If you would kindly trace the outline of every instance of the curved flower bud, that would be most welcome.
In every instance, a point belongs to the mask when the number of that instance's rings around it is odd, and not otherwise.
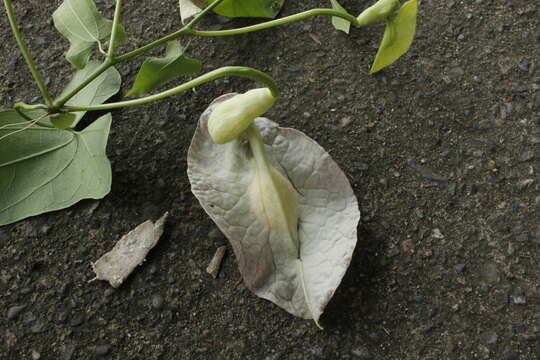
[[[208,125],[208,131],[214,142],[218,144],[223,144],[233,140],[246,130],[255,118],[264,114],[271,108],[276,99],[268,88],[259,88],[250,90],[245,93],[237,95],[219,104],[209,116]]]
[[[361,27],[387,18],[389,16],[396,10],[399,8],[400,4],[399,0],[378,0],[375,4],[368,8],[363,11],[357,18],[358,22],[357,26]]]

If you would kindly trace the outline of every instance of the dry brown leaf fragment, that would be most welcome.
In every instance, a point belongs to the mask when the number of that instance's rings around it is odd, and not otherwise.
[[[93,270],[96,274],[96,280],[107,280],[114,288],[118,288],[137,266],[139,266],[145,259],[147,254],[157,243],[163,232],[165,222],[168,216],[168,211],[163,216],[154,223],[148,220],[139,225],[121,238],[115,245],[112,250],[108,252],[98,259],[92,266]]]
[[[214,255],[206,269],[207,273],[211,275],[214,279],[218,276],[220,270],[221,264],[222,261],[226,251],[226,246],[222,246],[218,248],[217,249]]]

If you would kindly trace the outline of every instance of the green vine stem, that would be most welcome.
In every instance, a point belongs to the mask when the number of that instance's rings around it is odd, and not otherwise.
[[[118,38],[118,27],[120,22],[123,3],[123,1],[121,0],[116,0],[115,10],[112,27],[107,58],[111,59],[114,57],[114,53],[115,51]]]
[[[265,73],[255,69],[247,67],[234,66],[220,68],[209,72],[192,80],[171,89],[161,92],[157,94],[137,99],[92,106],[64,106],[59,109],[63,112],[85,111],[108,110],[145,104],[166,98],[180,93],[213,80],[228,76],[234,76],[243,77],[263,84],[269,88],[275,98],[279,96],[279,92],[276,81]]]
[[[27,47],[22,38],[20,30],[17,24],[11,0],[4,0],[4,5],[6,10],[10,25],[17,43],[26,62],[33,76],[41,94],[44,99],[48,105],[51,105],[53,101],[51,96],[48,91],[42,78],[31,56]]]
[[[218,36],[226,36],[237,35],[245,33],[252,32],[269,28],[286,24],[319,15],[327,15],[341,18],[351,22],[354,26],[359,27],[357,18],[351,15],[332,9],[313,9],[278,19],[269,21],[254,25],[230,30],[208,31],[201,31],[193,30],[189,31],[189,34],[195,36],[207,37]]]
[[[111,66],[115,64],[132,58],[146,52],[155,47],[181,36],[199,36],[203,37],[216,36],[225,36],[241,34],[269,28],[320,15],[335,16],[350,21],[354,26],[358,26],[356,17],[333,9],[314,9],[303,12],[275,20],[268,21],[260,24],[230,30],[214,31],[203,31],[193,30],[193,27],[210,11],[216,6],[220,4],[223,0],[217,0],[192,19],[188,24],[179,30],[141,47],[125,54],[115,57],[110,57],[78,86],[70,92],[52,104],[52,109],[68,109],[63,105],[83,88]],[[164,93],[160,93],[143,99],[152,98]],[[129,103],[140,99],[116,103]],[[269,86],[273,93],[272,87]],[[170,92],[176,88],[169,90]],[[139,104],[135,102],[133,105]],[[149,102],[154,100],[144,102]]]

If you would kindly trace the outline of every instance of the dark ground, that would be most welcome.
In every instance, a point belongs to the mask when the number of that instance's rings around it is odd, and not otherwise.
[[[233,78],[205,85],[193,92],[151,105],[116,112],[108,150],[114,173],[112,193],[99,202],[85,201],[67,210],[40,216],[0,229],[0,359],[52,359],[89,359],[101,356],[110,359],[408,359],[412,360],[465,359],[540,359],[540,182],[540,14],[538,1],[468,0],[422,1],[417,36],[409,55],[376,77],[367,74],[383,29],[382,25],[356,30],[348,37],[333,30],[328,18],[318,18],[271,30],[232,38],[197,40],[190,54],[203,60],[207,70],[224,65],[249,65],[271,73],[280,84],[284,95],[268,116],[285,126],[297,127],[322,144],[350,177],[363,211],[357,249],[352,265],[322,318],[323,332],[311,322],[294,317],[250,293],[240,282],[234,256],[227,255],[219,278],[214,280],[204,271],[216,248],[226,243],[191,193],[186,174],[186,152],[198,117],[212,99],[226,92],[247,90],[254,84]],[[111,248],[121,235],[148,218],[156,218],[167,210],[171,215],[165,235],[146,261],[118,291],[103,282],[87,282],[94,276],[89,264]],[[56,33],[49,18],[59,1],[15,1],[16,11],[36,59],[51,88],[58,92],[71,70],[62,56],[67,44]],[[18,101],[34,102],[38,93],[11,36],[6,19],[0,19],[0,106],[7,107]],[[124,23],[135,45],[141,45],[178,27],[177,1],[132,1],[127,4]],[[328,1],[288,1],[283,13],[290,14],[317,6],[328,6]],[[119,68],[126,80],[123,90],[127,91],[143,57]],[[340,3],[356,14],[371,2],[344,0]],[[201,26],[224,28],[248,22],[242,21],[217,25],[215,17]],[[98,5],[111,17],[114,1],[99,1]]]

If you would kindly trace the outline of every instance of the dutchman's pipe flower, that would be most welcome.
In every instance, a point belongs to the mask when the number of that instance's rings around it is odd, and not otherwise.
[[[218,144],[223,144],[231,141],[235,139],[243,132],[247,129],[255,118],[264,114],[271,108],[276,99],[268,88],[259,88],[250,90],[245,93],[237,95],[217,105],[209,117],[208,124],[208,131],[214,142]]]
[[[359,27],[367,25],[388,18],[393,12],[399,8],[400,4],[400,0],[380,0],[373,5],[362,12],[357,18]]]

